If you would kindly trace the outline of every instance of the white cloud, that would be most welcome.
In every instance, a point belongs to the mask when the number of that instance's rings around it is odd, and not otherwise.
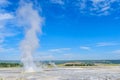
[[[9,5],[10,4],[12,4],[7,0],[0,0],[0,29],[5,27],[5,25],[9,22],[11,21],[9,20],[14,18],[14,17],[11,13],[7,11],[5,7]]]
[[[120,54],[120,50],[116,50],[112,51],[112,53],[119,54]]]
[[[118,43],[106,42],[100,42],[102,43],[97,43],[96,46],[100,47],[105,46],[109,46],[120,45]]]
[[[112,6],[114,3],[120,4],[120,1],[116,0],[80,0],[75,4],[79,4],[77,5],[79,8],[81,13],[86,13],[90,15],[94,15],[98,16],[109,15],[111,12],[112,11],[118,10],[115,8],[114,10]],[[119,8],[120,9],[119,7],[120,7],[120,6],[117,8]]]
[[[64,55],[63,53],[63,58],[68,59],[73,59],[74,55],[74,53],[65,53]]]
[[[91,48],[86,46],[80,46],[80,49],[85,50],[91,50]]]
[[[109,7],[111,6],[105,6],[107,7],[103,7],[101,10],[101,12],[103,12],[111,8]]]
[[[86,8],[86,0],[80,0],[79,2],[78,0],[76,6],[79,6],[80,10],[82,10]]]
[[[70,5],[73,5],[77,7],[79,9],[80,13],[89,15],[100,16],[105,16],[110,15],[112,11],[120,10],[120,1],[118,0],[77,0],[73,1],[74,2]],[[50,0],[50,2],[54,4],[65,5],[66,3],[65,4],[64,0]],[[119,7],[113,8],[113,7],[115,5]]]
[[[62,0],[50,0],[51,3],[56,4],[64,5],[64,1]]]
[[[92,0],[93,5],[93,9],[92,7],[91,10],[97,12],[98,15],[108,15],[109,14],[108,11],[111,10],[111,1],[101,0]]]
[[[54,60],[55,58],[55,56],[51,55],[42,55],[40,56],[35,56],[35,60],[39,61],[40,60]]]
[[[0,0],[0,8],[2,5],[2,7],[7,5],[11,3],[7,0]]]
[[[0,37],[0,43],[3,43],[4,42],[4,38]]]
[[[4,29],[0,29],[1,33],[0,31],[0,44],[4,43],[6,37],[10,37],[15,36],[20,33],[17,32],[13,32],[15,33],[8,31],[10,30]]]
[[[3,60],[20,60],[20,58],[19,49],[11,47],[11,48],[0,47],[0,59]]]
[[[3,20],[13,19],[14,18],[13,15],[12,15],[9,13],[2,13],[4,14],[0,13],[0,21]]]
[[[53,52],[61,52],[70,50],[72,48],[60,48],[58,49],[51,49],[48,51]]]
[[[18,49],[14,48],[7,48],[0,46],[0,53],[11,53],[18,52]]]
[[[10,29],[12,28],[7,28],[6,25],[9,24],[12,19],[14,19],[14,17],[11,13],[3,12],[5,13],[0,13],[0,43],[4,42],[5,37],[14,36],[15,34],[16,33],[9,32],[8,29],[12,30]]]
[[[14,20],[14,15],[10,13],[8,13],[3,7],[1,10],[1,6],[6,6],[6,5],[11,3],[7,1],[9,0],[0,0],[0,43],[4,42],[5,37],[12,36],[13,36],[13,33],[12,33],[7,30],[12,28],[8,28],[6,25],[10,23],[13,18]]]
[[[10,13],[0,13],[0,29],[5,27],[5,25],[11,21],[13,18],[14,20],[14,16]]]

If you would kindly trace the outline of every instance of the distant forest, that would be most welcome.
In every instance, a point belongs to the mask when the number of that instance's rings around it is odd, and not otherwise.
[[[53,62],[57,65],[61,64],[65,64],[65,66],[69,66],[73,65],[78,66],[94,66],[96,64],[120,64],[120,60],[56,60],[52,61],[40,61],[40,62],[45,64],[49,64],[49,62]],[[0,67],[22,67],[23,66],[21,62],[19,61],[7,61],[3,60],[5,61],[1,60],[0,63]],[[79,64],[74,64],[75,63],[81,63]],[[69,64],[70,63],[74,63],[73,64]],[[69,63],[67,64],[65,63]],[[37,62],[38,64],[38,61]]]

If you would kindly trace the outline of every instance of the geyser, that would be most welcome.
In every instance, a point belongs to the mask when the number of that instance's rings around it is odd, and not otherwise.
[[[21,2],[20,0],[20,5],[17,11],[17,15],[19,22],[19,23],[23,28],[25,32],[25,35],[23,40],[21,41],[20,48],[22,56],[21,60],[23,64],[25,72],[34,72],[39,71],[37,68],[36,64],[34,62],[32,55],[39,46],[39,40],[37,35],[38,33],[40,34],[42,33],[41,30],[42,32],[41,28],[43,20],[41,16],[39,14],[37,10],[33,8],[33,4],[31,2],[27,3],[29,2],[24,2],[24,0],[22,0]]]

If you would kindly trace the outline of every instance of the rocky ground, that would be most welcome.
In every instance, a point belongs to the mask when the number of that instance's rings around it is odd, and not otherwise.
[[[58,68],[54,69],[54,68],[44,70],[40,72],[32,73],[26,73],[22,72],[22,69],[15,68],[11,68],[10,70],[10,68],[6,69],[2,68],[0,70],[0,80],[120,80],[120,68],[118,67],[111,67],[109,68]]]

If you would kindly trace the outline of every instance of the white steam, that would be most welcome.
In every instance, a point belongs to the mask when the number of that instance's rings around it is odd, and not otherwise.
[[[34,52],[39,46],[39,40],[37,36],[37,33],[41,33],[40,34],[42,33],[41,30],[42,32],[41,28],[43,20],[41,16],[39,16],[39,14],[37,10],[33,8],[33,4],[31,3],[29,3],[21,1],[20,4],[20,6],[17,11],[17,15],[19,20],[20,25],[22,25],[22,26],[25,30],[25,34],[24,38],[21,43],[20,48],[22,54],[22,58],[21,60],[24,66],[25,72],[33,72],[37,71],[37,68],[34,62],[32,55]]]

